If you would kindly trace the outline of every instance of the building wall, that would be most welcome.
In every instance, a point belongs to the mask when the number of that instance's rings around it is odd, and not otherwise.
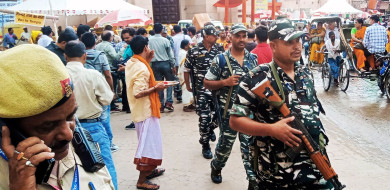
[[[145,9],[149,10],[149,12],[148,16],[153,18],[152,0],[124,0],[127,1],[127,2],[140,7]]]
[[[292,10],[296,10],[307,9],[315,10],[319,8],[328,1],[326,0],[283,0],[282,3],[282,9]]]
[[[192,19],[194,14],[203,13],[208,13],[211,19],[222,21],[224,20],[224,8],[219,8],[212,6],[219,0],[179,0],[180,12],[180,18],[184,20],[185,19]],[[149,15],[147,16],[153,17],[153,8],[152,0],[124,0],[132,4],[149,10]],[[238,7],[229,9],[229,12],[230,22],[236,22],[241,21],[241,18],[238,18]],[[247,11],[250,11],[249,7]],[[249,4],[251,3],[246,3]]]

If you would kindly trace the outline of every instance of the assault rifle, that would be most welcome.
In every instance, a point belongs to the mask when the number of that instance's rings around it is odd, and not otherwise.
[[[311,136],[302,122],[298,114],[290,110],[287,106],[278,95],[271,85],[269,80],[265,79],[260,83],[250,90],[256,95],[269,101],[273,104],[277,105],[279,102],[280,106],[277,106],[284,117],[289,117],[293,116],[295,117],[294,121],[290,122],[289,125],[294,128],[301,131],[303,133],[299,136],[303,143],[301,143],[300,148],[303,145],[309,153],[311,159],[319,170],[326,180],[331,182],[336,190],[341,190],[347,186],[340,184],[342,183],[338,180],[338,176],[332,167],[326,155],[323,154],[320,150],[320,148]],[[299,147],[295,149],[290,149],[285,153],[291,158],[290,156],[295,157],[297,151],[300,151]]]
[[[193,98],[193,99],[195,103],[196,104],[197,104],[196,93],[197,93],[196,84],[195,85],[196,80],[194,70],[194,68],[191,68],[190,71],[190,77],[189,75],[190,80]]]
[[[218,94],[219,91],[217,90],[213,90],[211,91],[212,93],[212,100],[214,105],[215,115],[218,125],[218,126],[222,126],[223,119],[222,118],[221,110],[221,106],[219,105]]]

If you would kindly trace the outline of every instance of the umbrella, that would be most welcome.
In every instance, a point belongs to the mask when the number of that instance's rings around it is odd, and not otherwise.
[[[324,15],[326,15],[326,13],[320,12],[316,12],[312,14],[312,17],[320,17]]]
[[[379,15],[383,15],[384,14],[377,10],[370,10],[368,11],[370,14],[374,14],[375,16],[375,14]]]
[[[360,14],[357,16],[360,18],[367,18],[371,16],[371,14],[367,12],[364,12]]]
[[[267,18],[271,17],[272,11],[270,10],[262,10],[258,11],[255,15],[255,18],[265,19],[269,19]],[[275,12],[275,15],[277,16],[281,15],[277,12]]]
[[[357,14],[363,12],[352,7],[346,0],[328,0],[322,7],[312,12],[315,12],[313,13],[319,12],[323,12],[327,14]]]
[[[131,11],[125,10],[117,10],[110,13],[105,16],[97,23],[96,22],[95,28],[102,27],[109,24],[115,26],[127,26],[130,24],[148,25],[153,22],[152,21],[149,17],[143,14],[139,13],[135,13]]]
[[[257,13],[253,16],[256,18],[263,19],[268,19],[269,17],[269,15],[265,12],[262,11]]]
[[[300,15],[300,19],[306,19],[307,18],[306,14],[304,10],[302,10]]]

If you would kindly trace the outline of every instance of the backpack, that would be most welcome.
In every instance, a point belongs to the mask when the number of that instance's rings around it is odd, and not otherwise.
[[[85,62],[84,67],[88,69],[92,69],[96,70],[98,68],[95,68],[95,63],[101,54],[104,54],[104,52],[96,50],[92,53],[94,54],[87,54],[86,64]]]

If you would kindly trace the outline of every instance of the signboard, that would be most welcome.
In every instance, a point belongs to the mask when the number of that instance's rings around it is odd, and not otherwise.
[[[367,8],[370,9],[376,9],[377,1],[378,0],[369,0]]]
[[[268,0],[256,0],[255,7],[255,12],[257,12],[263,10],[268,10]]]
[[[0,13],[0,38],[2,35],[2,31],[4,24],[9,23],[14,23],[14,14]],[[22,0],[18,0],[16,1],[0,1],[0,9],[7,9],[7,8],[18,4],[24,1]]]
[[[23,12],[15,11],[15,22],[16,24],[29,25],[37,26],[41,27],[44,26],[45,20],[45,15],[37,14],[27,13]]]
[[[14,21],[14,16],[13,14],[1,13],[0,14],[0,27],[2,27],[4,23],[13,23]],[[21,2],[23,0],[20,0],[16,2],[0,2],[0,9],[5,9],[9,7],[13,6]]]

